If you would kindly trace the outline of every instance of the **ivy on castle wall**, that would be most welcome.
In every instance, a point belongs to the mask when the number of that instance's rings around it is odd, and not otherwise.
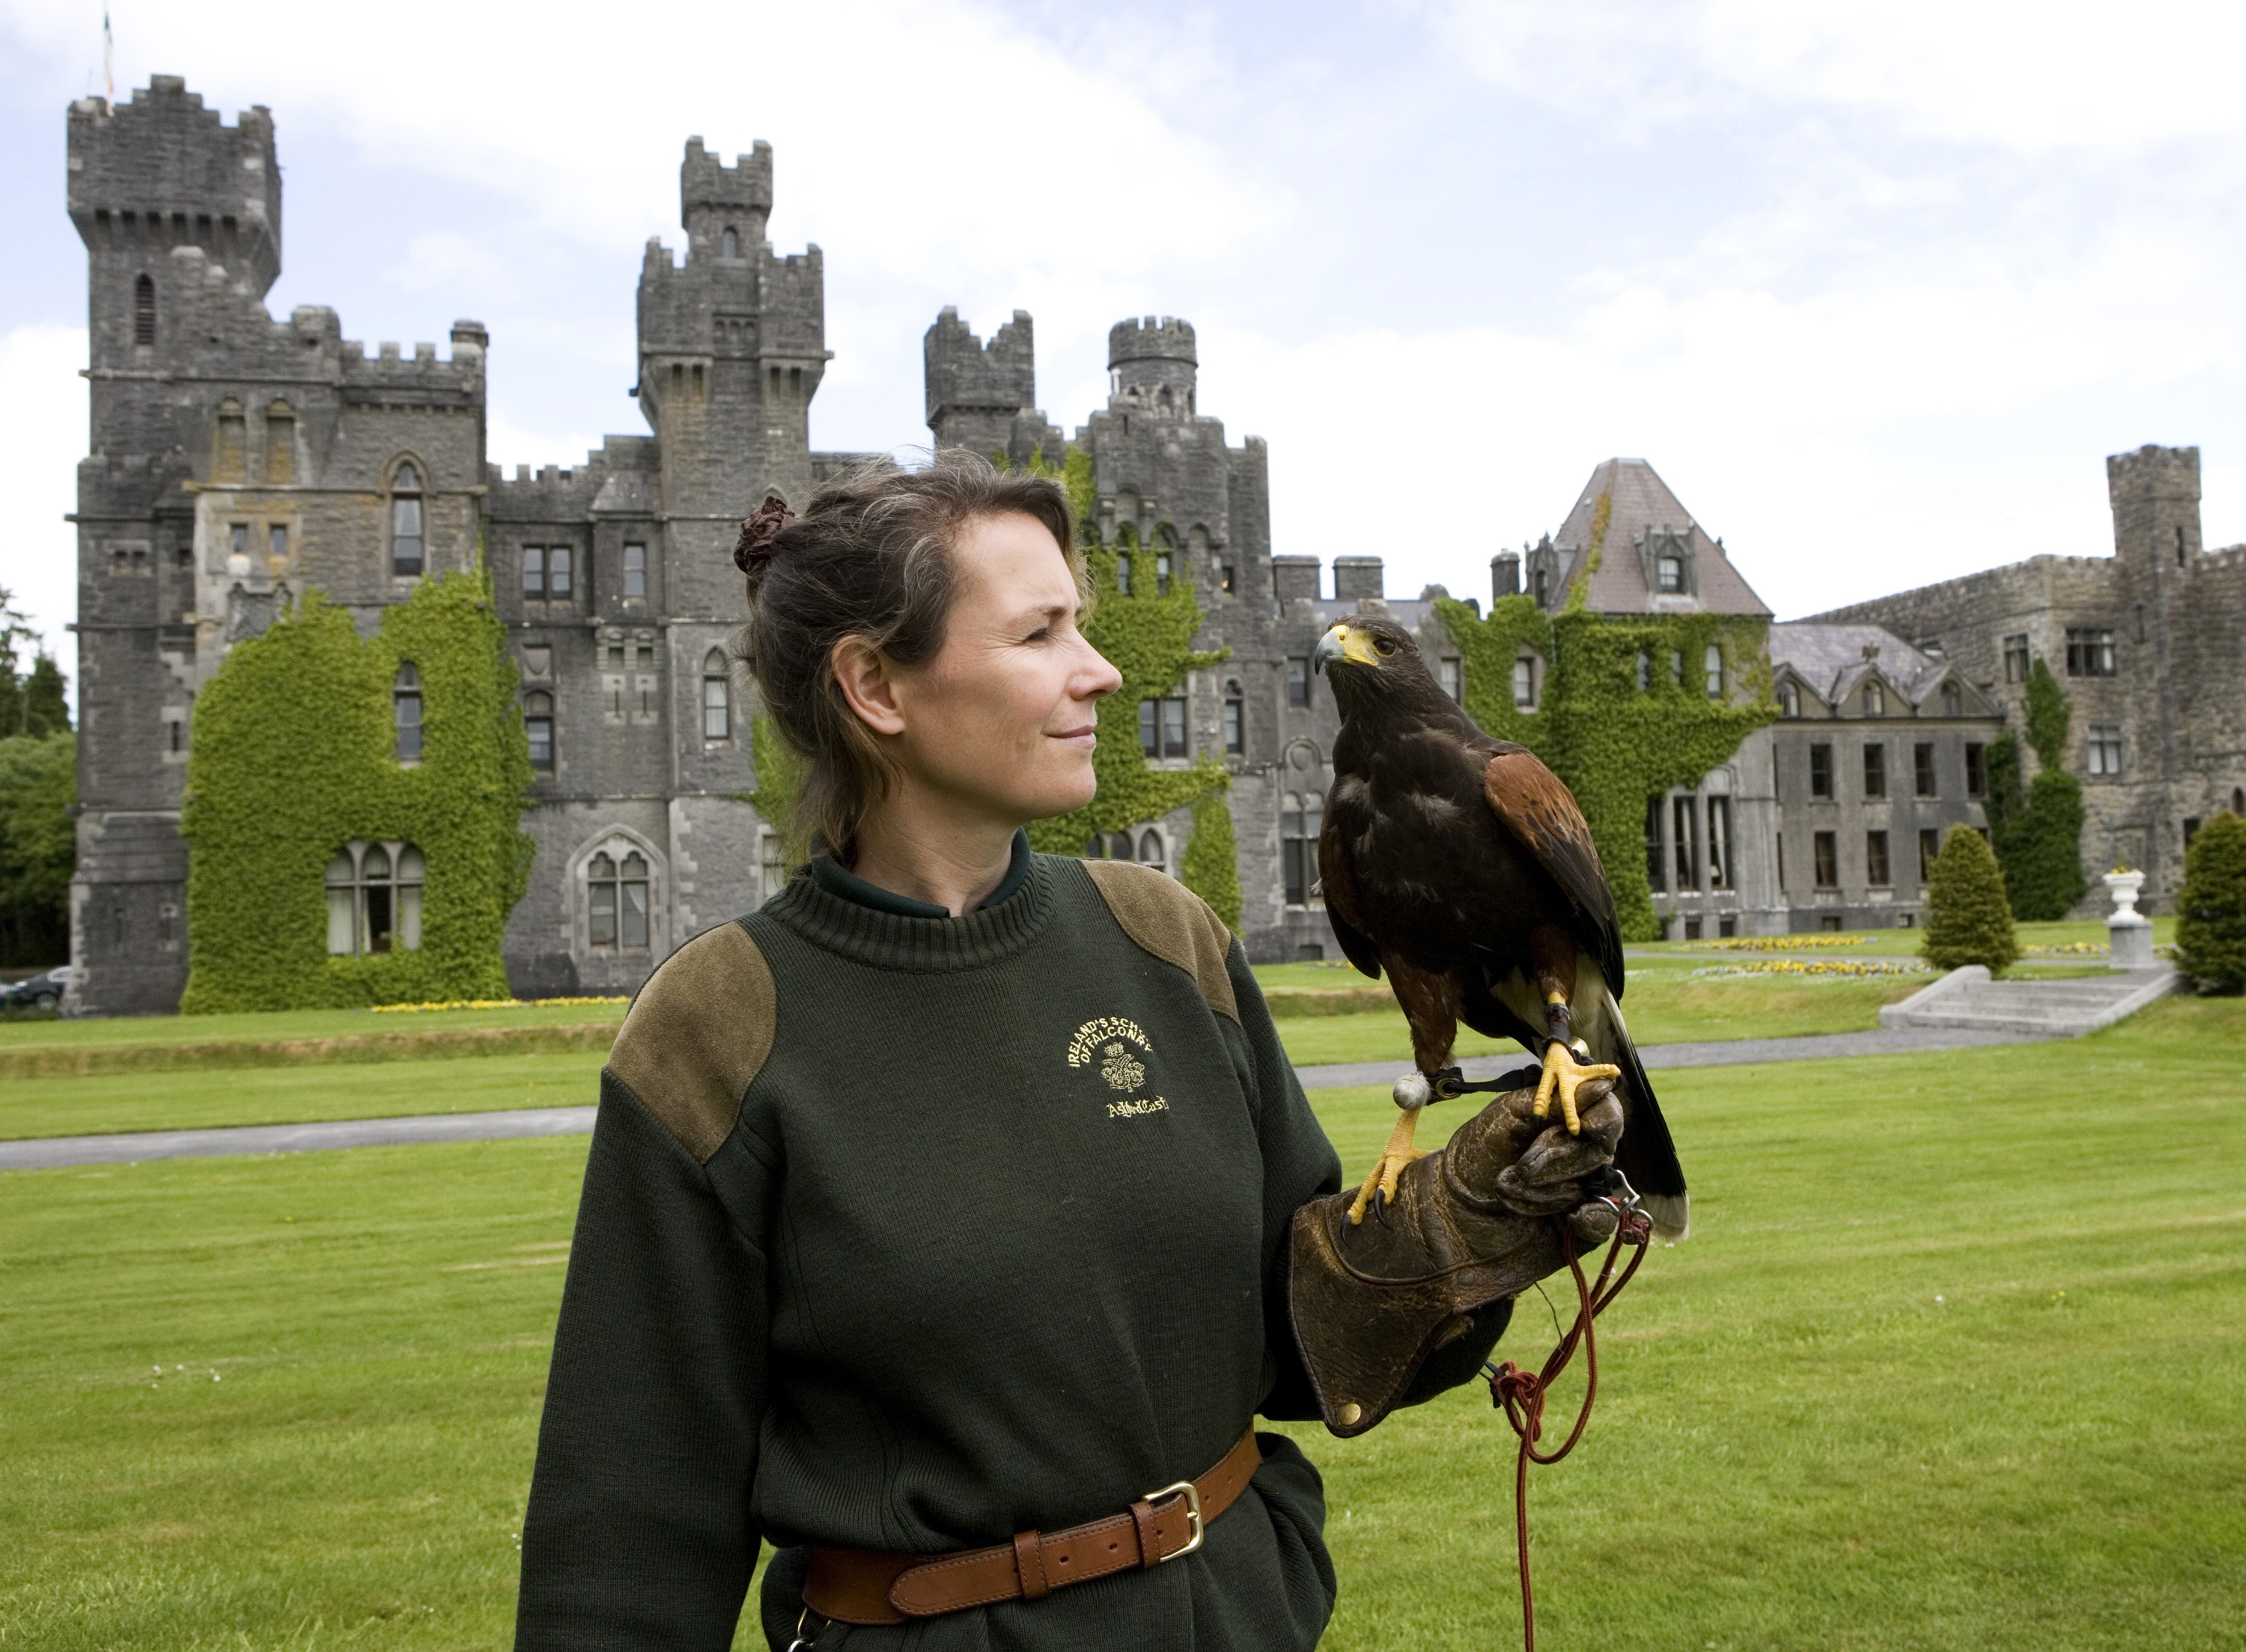
[[[1644,833],[1647,800],[1673,787],[1694,785],[1732,757],[1748,733],[1775,718],[1766,621],[1708,614],[1615,615],[1589,612],[1583,594],[1611,508],[1603,494],[1595,510],[1593,546],[1561,612],[1548,615],[1528,595],[1498,599],[1486,619],[1456,599],[1439,600],[1437,609],[1462,656],[1466,710],[1487,732],[1528,747],[1569,786],[1591,827],[1627,941],[1660,938],[1646,871]],[[1525,647],[1545,663],[1535,710],[1517,707],[1513,697],[1514,666]],[[1722,650],[1726,694],[1714,700],[1706,694],[1704,661],[1711,645]]]
[[[2028,746],[2036,752],[2040,770],[2024,787],[2018,738],[2008,731],[1991,744],[1989,751],[1989,791],[1984,805],[1994,848],[2013,914],[2024,921],[2062,919],[2089,889],[2081,866],[2080,835],[2086,817],[2079,782],[2061,767],[2072,707],[2042,656],[2033,662],[2026,686],[2025,725]]]
[[[757,789],[737,796],[752,806],[779,838],[784,862],[791,870],[807,862],[810,854],[807,833],[796,809],[809,768],[809,761],[788,743],[767,712],[756,711],[751,724],[752,754]]]
[[[1134,535],[1113,547],[1099,543],[1096,524],[1097,488],[1091,456],[1071,443],[1058,469],[1033,455],[1031,468],[1062,480],[1086,558],[1093,601],[1083,622],[1084,635],[1121,675],[1121,688],[1099,704],[1093,766],[1099,790],[1084,808],[1030,826],[1031,842],[1038,852],[1081,856],[1095,835],[1126,830],[1188,806],[1194,808],[1194,827],[1181,862],[1181,879],[1237,931],[1242,908],[1233,821],[1223,795],[1231,778],[1221,761],[1207,754],[1189,770],[1159,769],[1146,759],[1139,732],[1139,702],[1179,693],[1189,672],[1208,668],[1225,657],[1225,651],[1194,651],[1191,643],[1203,620],[1189,576],[1174,578],[1167,595],[1159,593],[1142,572],[1128,595],[1120,588],[1120,558],[1136,548]]]
[[[181,1010],[199,1013],[507,997],[501,945],[507,916],[526,889],[534,843],[518,826],[532,775],[525,732],[514,700],[516,676],[483,572],[429,579],[404,603],[385,609],[377,636],[359,638],[349,613],[311,592],[261,637],[236,644],[197,703],[181,828],[190,850],[187,894],[190,971]],[[327,951],[326,866],[350,840],[409,841],[426,858],[419,948],[333,957]],[[401,662],[417,666],[422,697],[423,759],[411,766],[397,761],[392,690]]]

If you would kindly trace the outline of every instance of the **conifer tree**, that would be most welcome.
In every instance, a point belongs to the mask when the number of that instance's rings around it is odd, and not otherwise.
[[[2032,782],[2022,788],[2018,738],[2008,733],[1990,748],[1990,793],[1987,803],[1993,846],[2002,868],[2011,912],[2022,921],[2052,921],[2064,917],[2088,889],[2080,864],[2080,834],[2086,818],[2079,782],[2062,767],[2071,712],[2069,700],[2040,656],[2032,668],[2026,688],[2025,733],[2041,767]]]
[[[2177,898],[2177,948],[2179,966],[2202,993],[2235,995],[2246,990],[2246,821],[2227,812],[2215,816],[2196,833],[2186,856],[2186,879]]]
[[[2018,957],[2018,944],[2001,870],[1990,847],[1972,827],[1952,826],[1930,871],[1928,890],[1929,919],[1920,952],[1936,968],[1947,970],[1971,964],[1984,965],[1995,975],[2010,966]]]

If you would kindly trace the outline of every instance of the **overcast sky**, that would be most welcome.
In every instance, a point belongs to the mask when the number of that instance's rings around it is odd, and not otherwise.
[[[2203,448],[2208,543],[2246,540],[2246,343],[2238,323],[2246,250],[2246,100],[2237,94],[2244,12],[2212,4],[1715,3],[1020,4],[439,4],[113,0],[118,94],[174,72],[218,109],[271,108],[285,180],[283,270],[269,305],[330,304],[350,339],[440,342],[461,316],[491,327],[490,457],[502,463],[576,463],[603,432],[644,431],[634,402],[634,284],[647,236],[678,245],[677,163],[689,133],[730,157],[761,137],[776,149],[775,248],[825,249],[831,369],[811,414],[815,447],[896,449],[923,441],[920,337],[947,303],[985,337],[1018,306],[1037,317],[1039,404],[1072,431],[1104,397],[1106,330],[1131,314],[1183,315],[1200,333],[1201,411],[1269,440],[1276,549],[1385,555],[1391,595],[1486,592],[1489,555],[1556,527],[1595,464],[1616,453],[1646,457],[1782,617],[2040,553],[2106,554],[2105,455],[2150,441]],[[64,211],[65,106],[101,86],[100,0],[0,0],[0,207],[10,228],[0,279],[0,435],[12,486],[0,572],[72,671],[74,461],[85,451],[84,255]]]

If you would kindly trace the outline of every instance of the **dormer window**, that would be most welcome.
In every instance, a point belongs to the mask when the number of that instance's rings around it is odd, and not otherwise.
[[[1672,555],[1663,555],[1657,560],[1657,588],[1662,594],[1681,594],[1684,589],[1684,568],[1682,558]]]
[[[393,475],[391,486],[391,526],[393,575],[400,577],[418,577],[424,570],[424,525],[421,477],[415,465],[408,461],[400,463]]]
[[[1865,683],[1861,691],[1861,703],[1863,714],[1869,717],[1884,715],[1884,696],[1882,685],[1876,680]]]
[[[1953,683],[1943,685],[1941,697],[1942,715],[1950,717],[1960,717],[1963,711],[1962,691],[1958,685]]]
[[[1778,690],[1777,699],[1783,717],[1791,719],[1797,719],[1801,716],[1799,688],[1793,683],[1789,682],[1781,684]]]

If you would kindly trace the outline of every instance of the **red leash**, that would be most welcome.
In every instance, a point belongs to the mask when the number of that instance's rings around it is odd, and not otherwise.
[[[1567,1262],[1578,1290],[1579,1309],[1576,1321],[1538,1372],[1523,1371],[1512,1363],[1484,1366],[1494,1405],[1501,1408],[1521,1442],[1516,1465],[1516,1535],[1526,1652],[1535,1652],[1534,1608],[1528,1553],[1527,1487],[1529,1464],[1555,1464],[1573,1451],[1586,1429],[1598,1388],[1594,1321],[1623,1290],[1645,1257],[1651,1224],[1645,1215],[1616,1202],[1620,1221],[1596,1284],[1588,1283],[1565,1221],[1558,1223]],[[1550,1386],[1569,1363],[1580,1342],[1586,1357],[1586,1391],[1573,1428],[1563,1443],[1549,1452],[1538,1451],[1545,1403]],[[1636,1252],[1619,1278],[1613,1277],[1620,1251],[1627,1244]]]

